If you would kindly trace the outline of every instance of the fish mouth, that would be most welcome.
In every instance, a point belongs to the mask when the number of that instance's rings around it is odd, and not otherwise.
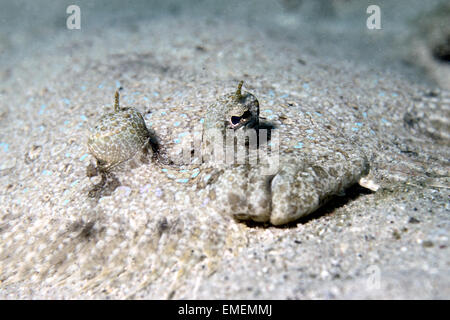
[[[235,129],[235,130],[241,127],[242,127],[242,123],[233,124],[230,120],[229,125],[229,126],[231,129]]]
[[[236,119],[232,119],[234,118],[239,118],[237,117],[232,117],[229,121],[229,127],[232,129],[236,130],[247,125],[249,123],[249,119],[242,119],[242,118],[238,120],[238,122],[237,123]]]
[[[230,124],[230,128],[236,130],[247,125],[248,121],[242,121],[238,123],[234,123],[230,121],[229,124]]]

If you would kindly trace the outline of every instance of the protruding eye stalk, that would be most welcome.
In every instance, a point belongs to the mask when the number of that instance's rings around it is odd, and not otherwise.
[[[119,88],[117,91],[116,89],[115,96],[114,111],[116,112],[120,111],[119,104]]]
[[[115,92],[115,97],[114,108],[114,112],[118,112],[120,111],[119,102],[119,91],[123,89],[121,86],[120,88],[118,88]]]
[[[244,82],[245,81],[241,80],[238,85],[238,87],[235,94],[235,98],[236,100],[240,100],[242,97],[242,95],[241,90]]]

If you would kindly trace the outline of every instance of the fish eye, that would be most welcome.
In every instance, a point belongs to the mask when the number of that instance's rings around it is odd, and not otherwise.
[[[231,123],[234,125],[238,124],[240,122],[241,118],[242,117],[232,116],[231,119]]]
[[[234,126],[235,126],[244,121],[246,122],[247,121],[251,118],[251,113],[250,111],[246,111],[241,115],[243,116],[232,116],[230,120],[231,124]]]

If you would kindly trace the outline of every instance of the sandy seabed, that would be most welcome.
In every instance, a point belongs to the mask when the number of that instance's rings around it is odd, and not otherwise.
[[[448,299],[450,295],[449,214],[449,136],[448,127],[450,92],[432,85],[384,63],[397,53],[391,48],[381,57],[369,62],[354,56],[357,45],[345,47],[348,37],[339,41],[322,43],[315,35],[334,38],[324,29],[307,36],[307,23],[298,24],[291,14],[269,7],[258,11],[259,19],[245,20],[246,12],[235,13],[235,20],[215,19],[200,13],[196,16],[179,13],[107,28],[86,27],[88,31],[64,31],[51,34],[51,38],[28,46],[29,52],[13,54],[19,39],[0,38],[9,49],[1,67],[0,122],[0,298],[65,298],[166,299],[170,298],[297,299],[326,298]],[[371,163],[371,176],[382,186],[376,193],[354,189],[306,219],[282,228],[238,222],[218,214],[208,193],[194,189],[192,182],[179,182],[153,163],[115,174],[121,185],[100,199],[89,198],[88,193],[97,180],[86,177],[86,167],[93,159],[86,146],[88,128],[104,113],[111,110],[115,88],[123,87],[122,104],[134,106],[144,114],[147,126],[158,133],[165,147],[174,148],[181,133],[200,122],[205,109],[217,96],[232,90],[241,78],[260,101],[262,116],[283,129],[283,123],[298,124],[298,132],[287,133],[281,141],[293,147],[309,143],[308,137],[322,132],[305,134],[309,121],[328,122],[347,139],[365,151]],[[390,37],[388,25],[382,36],[361,31],[369,45]],[[277,28],[263,27],[264,15],[279,23]],[[342,32],[352,29],[343,22],[332,29]]]

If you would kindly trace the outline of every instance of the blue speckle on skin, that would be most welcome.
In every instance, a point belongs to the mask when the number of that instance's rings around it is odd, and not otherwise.
[[[69,120],[65,120],[64,123],[64,125],[66,125],[70,124],[70,121]]]
[[[200,120],[200,123],[204,124],[202,123],[204,123],[204,119],[202,117]]]
[[[281,98],[282,99],[289,97],[289,94],[285,94],[279,97]]]
[[[1,142],[0,143],[0,147],[2,147],[4,152],[8,152],[9,145],[7,144],[9,143]]]
[[[294,146],[294,148],[299,149],[303,147],[303,143],[302,142],[298,142],[296,146]]]
[[[153,92],[153,95],[156,97],[160,96],[159,95],[159,93],[157,92]]]
[[[185,173],[189,171],[185,169],[183,169],[179,171],[182,173]]]
[[[177,127],[178,125],[179,127],[180,123],[181,122],[177,121],[172,124]]]
[[[309,134],[315,133],[314,132],[314,130],[312,129],[308,129],[304,131]]]
[[[272,113],[274,112],[270,109],[267,109],[262,112],[268,113]]]
[[[322,116],[322,114],[318,112],[313,112],[318,116]]]
[[[70,100],[66,98],[63,98],[63,102],[67,105],[70,105]]]
[[[43,170],[42,173],[44,175],[51,176],[52,175],[52,171],[47,170]]]
[[[176,177],[172,174],[168,174],[167,177],[171,179],[175,179]]]
[[[79,181],[80,180],[75,180],[77,181],[72,182],[70,186],[73,187],[77,185]]]
[[[44,114],[46,107],[46,105],[44,104],[42,105],[41,106],[39,111],[39,115],[40,115]]]
[[[193,172],[191,176],[191,178],[195,178],[199,175],[200,171],[195,171],[197,172]]]
[[[41,125],[42,126],[39,126],[40,131],[43,132],[45,130],[45,126]]]
[[[167,115],[167,114],[164,110],[163,112],[162,110],[161,115]]]
[[[380,97],[384,97],[385,96],[385,92],[384,91],[380,91],[379,94]]]
[[[177,138],[173,140],[175,144],[176,143],[180,143],[180,139]]]
[[[367,118],[367,113],[365,112],[363,112],[363,117],[366,118]]]
[[[82,121],[87,121],[88,120],[86,116],[85,115],[81,115],[80,117]]]
[[[186,178],[182,178],[184,179],[177,179],[176,181],[180,183],[186,183],[190,180]]]
[[[89,154],[84,154],[84,155],[80,157],[80,161],[84,161],[88,155]]]
[[[23,191],[23,193],[27,193],[28,192],[28,188],[24,188]]]
[[[69,158],[70,156],[71,158],[71,154],[70,153],[66,153],[65,156]]]
[[[180,137],[180,138],[185,136],[189,134],[189,132],[183,132],[179,134],[178,133],[178,137]]]
[[[115,84],[116,88],[120,88],[121,86],[121,85],[120,81],[116,80]]]
[[[86,89],[86,86],[83,85],[79,88],[83,91],[87,90]]]
[[[397,97],[399,95],[396,93],[392,93],[393,98],[394,97]]]
[[[358,132],[357,131],[360,129],[356,127],[352,127],[352,131]]]
[[[149,101],[149,98],[147,97],[143,97],[144,102],[145,101]]]
[[[355,124],[360,127],[364,126],[363,125],[362,123],[358,122],[355,123]]]
[[[273,90],[269,90],[268,94],[270,95],[268,96],[274,97],[275,95],[274,91]]]
[[[310,140],[315,140],[315,138],[311,136],[306,137]]]
[[[164,168],[162,170],[163,172],[167,172],[169,170]]]
[[[65,201],[64,199],[63,205],[67,205],[69,202],[69,201],[67,198]]]
[[[180,116],[185,118],[189,117],[185,114],[183,112]]]
[[[100,89],[102,89],[104,87],[103,84],[99,84],[98,87]]]
[[[302,87],[305,89],[309,89],[310,87],[308,83],[304,83]]]
[[[387,124],[390,122],[384,118],[381,118],[381,120],[383,123]]]
[[[137,91],[133,92],[133,95],[139,95],[142,93],[140,91]]]

